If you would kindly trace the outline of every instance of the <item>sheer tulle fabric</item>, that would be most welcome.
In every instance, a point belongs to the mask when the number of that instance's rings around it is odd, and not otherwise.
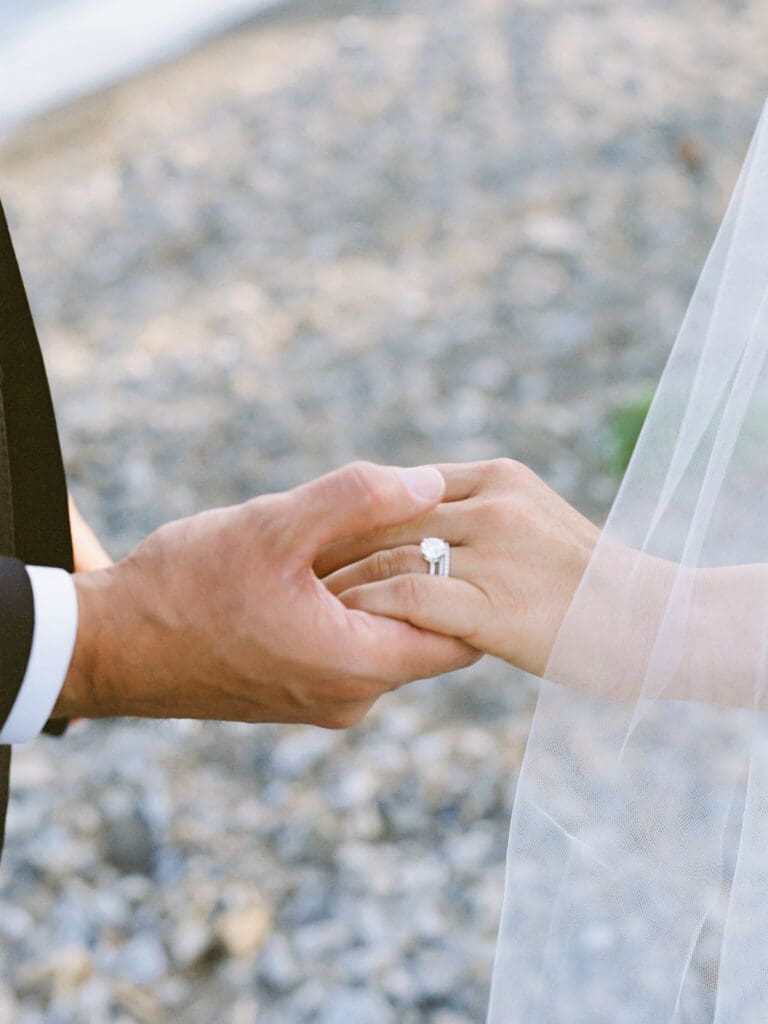
[[[741,1024],[768,1021],[768,427],[768,123],[764,111],[729,208],[702,274],[602,537],[554,644],[543,682],[518,786],[511,825],[506,886],[488,1024]]]

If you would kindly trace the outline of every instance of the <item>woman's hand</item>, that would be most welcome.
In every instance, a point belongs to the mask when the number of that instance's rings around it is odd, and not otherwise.
[[[68,497],[75,573],[102,569],[112,565],[112,560],[90,526],[82,516],[70,493]]]
[[[460,638],[475,648],[500,657],[533,674],[542,675],[556,634],[597,543],[600,531],[525,466],[509,459],[481,463],[438,466],[447,483],[444,502],[433,511],[403,526],[336,544],[323,552],[316,563],[316,572],[348,608],[404,620],[418,627]],[[439,536],[451,544],[451,577],[430,576],[418,545],[424,536]]]

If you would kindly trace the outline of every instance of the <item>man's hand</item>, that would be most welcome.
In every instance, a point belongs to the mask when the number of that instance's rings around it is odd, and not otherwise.
[[[214,510],[161,527],[116,566],[76,575],[80,620],[72,664],[54,714],[58,717],[144,716],[307,723],[342,728],[357,722],[381,694],[406,682],[466,666],[479,658],[478,653],[461,641],[427,632],[405,623],[346,608],[316,577],[313,566],[322,548],[348,537],[366,534],[419,517],[435,507],[444,493],[444,480],[435,468],[400,470],[357,463],[289,492],[259,497],[238,506]]]

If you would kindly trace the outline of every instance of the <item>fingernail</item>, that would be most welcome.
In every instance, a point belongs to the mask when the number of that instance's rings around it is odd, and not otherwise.
[[[397,470],[402,481],[411,492],[419,498],[423,500],[435,501],[441,497],[445,488],[445,482],[443,477],[437,469],[431,466],[412,467]]]

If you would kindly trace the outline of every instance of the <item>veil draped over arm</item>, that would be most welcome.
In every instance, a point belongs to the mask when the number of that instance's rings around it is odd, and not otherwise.
[[[763,113],[726,215],[701,276],[606,526],[550,653],[517,790],[510,831],[506,886],[492,987],[488,1024],[759,1024],[768,1019],[768,114]]]

